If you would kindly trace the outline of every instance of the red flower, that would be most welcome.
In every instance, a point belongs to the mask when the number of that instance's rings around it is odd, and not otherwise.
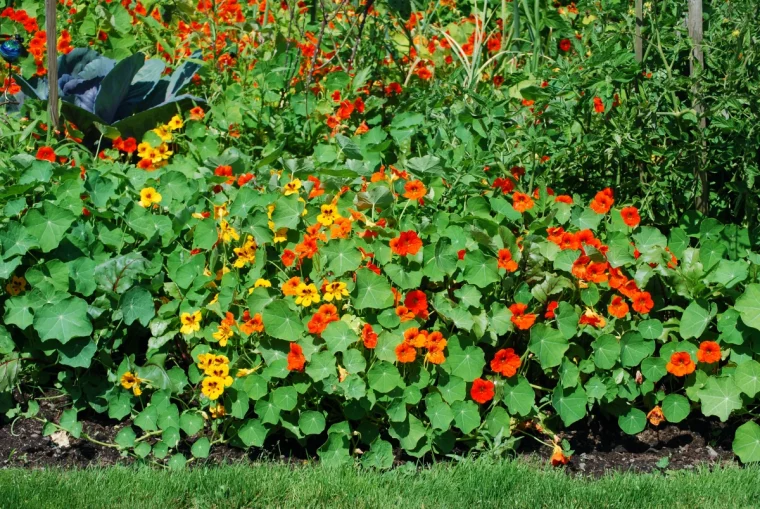
[[[286,267],[290,267],[293,263],[296,257],[296,255],[292,250],[286,249],[281,256],[281,259],[283,263]]]
[[[416,349],[411,345],[405,342],[403,342],[397,346],[395,350],[397,360],[401,363],[408,363],[413,362],[416,358]]]
[[[240,187],[244,186],[247,183],[251,181],[254,177],[254,175],[250,173],[246,173],[241,175],[240,175],[237,180],[237,185]]]
[[[606,214],[610,209],[614,203],[613,191],[609,188],[606,189],[597,193],[591,203],[590,208],[599,214]]]
[[[478,378],[473,381],[470,393],[473,400],[481,404],[483,404],[494,398],[494,383],[490,381]]]
[[[666,365],[666,370],[673,375],[680,377],[693,373],[696,367],[689,353],[685,352],[677,352],[672,354],[670,361]]]
[[[498,251],[498,260],[497,265],[499,269],[504,269],[509,272],[515,272],[519,266],[517,264],[512,258],[511,252],[507,249],[503,248]]]
[[[50,147],[44,146],[40,147],[36,155],[36,160],[44,160],[49,162],[54,163],[56,159],[56,155],[54,149]]]
[[[637,292],[633,298],[633,309],[638,312],[642,314],[646,314],[650,312],[654,305],[654,303],[649,292]]]
[[[570,40],[566,38],[559,40],[559,49],[563,51],[563,52],[567,52],[571,50],[572,45]]]
[[[372,327],[369,323],[366,323],[362,330],[362,338],[365,348],[372,349],[376,348],[378,336],[374,331]]]
[[[535,322],[536,318],[536,314],[526,314],[527,306],[526,304],[518,303],[514,303],[509,308],[512,313],[511,321],[521,330],[525,330],[530,329]]]
[[[556,301],[552,301],[548,303],[546,311],[544,317],[547,319],[554,319],[555,317],[555,310],[556,310],[558,306],[558,302]]]
[[[594,97],[593,101],[595,112],[600,114],[605,112],[605,106],[601,98],[597,97]]]
[[[529,195],[520,192],[516,192],[512,194],[513,202],[513,206],[516,211],[523,213],[528,210],[532,209],[534,206],[534,202]]]
[[[491,361],[490,364],[492,370],[508,378],[515,375],[521,364],[521,359],[512,348],[508,348],[499,350]]]
[[[298,371],[300,372],[304,370],[306,360],[301,346],[294,342],[290,342],[290,351],[287,356],[287,369],[290,371]]]
[[[428,303],[426,295],[423,291],[417,290],[413,290],[408,293],[404,301],[404,306],[416,315],[426,318],[428,314]]]
[[[621,319],[625,317],[629,311],[629,306],[621,297],[616,295],[613,298],[608,308],[608,312],[613,316],[617,318]]]
[[[395,238],[390,241],[390,247],[393,252],[401,256],[414,255],[422,248],[422,242],[415,231],[400,232],[399,237]]]
[[[223,176],[228,177],[225,183],[230,184],[234,183],[235,180],[233,176],[233,171],[231,166],[225,166],[218,166],[214,172],[215,176]]]
[[[721,353],[719,344],[713,341],[703,341],[700,345],[697,354],[698,361],[708,364],[714,363],[720,361],[721,357]]]
[[[458,260],[464,260],[466,254],[466,250],[464,249],[457,251]]]
[[[620,212],[622,218],[625,224],[630,227],[634,228],[639,225],[640,221],[640,216],[637,208],[632,206],[623,208]]]

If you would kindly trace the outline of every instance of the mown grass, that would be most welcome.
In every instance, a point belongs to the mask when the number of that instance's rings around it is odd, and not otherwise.
[[[326,469],[319,466],[299,466],[279,464],[201,468],[177,472],[119,467],[79,470],[33,470],[11,469],[0,472],[0,508],[82,508],[135,509],[296,507],[363,508],[385,507],[400,508],[566,508],[709,508],[760,507],[760,469],[736,467],[711,471],[702,469],[661,474],[615,474],[597,480],[571,477],[561,471],[544,469],[518,461],[473,461],[454,465],[444,464],[411,472],[399,470],[382,473],[352,468]]]

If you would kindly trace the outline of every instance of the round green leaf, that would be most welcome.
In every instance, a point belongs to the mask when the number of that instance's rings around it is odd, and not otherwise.
[[[675,423],[680,422],[688,416],[690,412],[690,404],[688,399],[684,396],[676,394],[671,394],[666,396],[662,403],[662,411],[667,421]]]
[[[272,401],[279,409],[286,411],[291,411],[296,407],[298,399],[298,394],[295,388],[291,386],[280,387],[272,391]]]
[[[620,344],[621,350],[620,356],[623,367],[634,367],[640,364],[642,360],[651,355],[655,349],[655,342],[650,340],[645,340],[639,332],[629,331],[621,338]]]
[[[138,320],[143,326],[147,327],[150,321],[155,315],[155,307],[151,293],[143,287],[135,286],[130,289],[121,296],[120,303],[120,307],[123,313],[125,324],[129,325]]]
[[[299,427],[304,434],[305,435],[314,435],[322,433],[325,430],[326,422],[324,415],[320,412],[316,411],[305,411],[300,414],[298,422]]]
[[[667,374],[667,370],[666,368],[667,362],[665,359],[658,357],[648,357],[641,362],[641,372],[645,379],[655,383]]]
[[[268,431],[266,427],[258,419],[248,419],[244,425],[238,430],[238,436],[243,444],[247,447],[255,446],[256,447],[263,447]]]
[[[680,334],[683,339],[698,338],[702,335],[713,316],[708,309],[706,309],[696,300],[691,302],[683,312],[680,323]]]
[[[533,407],[535,399],[535,392],[526,378],[522,376],[513,376],[507,380],[503,387],[502,397],[511,415],[528,415]]]
[[[396,366],[385,361],[381,361],[374,364],[367,374],[369,385],[374,391],[381,393],[387,393],[395,388],[403,385],[403,381]]]
[[[75,297],[70,297],[57,303],[45,305],[35,312],[33,324],[42,341],[55,339],[64,344],[73,338],[89,336],[92,332],[92,325],[87,314],[88,306],[85,300]]]
[[[394,459],[392,444],[382,439],[376,439],[372,444],[369,451],[363,455],[361,461],[363,466],[366,467],[381,469],[387,469],[392,468]]]
[[[579,386],[572,388],[564,389],[560,386],[556,387],[552,395],[552,404],[562,420],[565,426],[569,426],[583,418],[586,414],[587,395],[583,389]]]
[[[428,396],[425,400],[426,408],[425,412],[432,426],[437,429],[441,430],[445,430],[449,429],[451,423],[454,418],[454,415],[449,405],[443,401],[440,395],[435,393]]]
[[[743,463],[760,462],[760,425],[752,421],[750,421],[737,428],[734,440],[732,446],[733,451],[740,459]]]
[[[657,319],[651,319],[642,321],[638,325],[638,330],[644,339],[656,339],[660,337],[663,331],[663,327],[661,322]]]
[[[739,311],[741,315],[741,320],[748,326],[760,330],[760,284],[751,284],[746,287],[744,293],[737,299],[734,308]]]
[[[479,426],[481,422],[481,419],[478,405],[474,402],[469,400],[467,401],[459,401],[452,403],[451,410],[453,414],[455,426],[461,430],[464,434],[468,434]]]
[[[353,305],[357,310],[368,309],[384,309],[393,306],[394,300],[394,296],[388,281],[384,278],[367,269],[359,269],[356,273],[356,283],[354,291]]]
[[[446,360],[445,366],[451,374],[460,378],[467,382],[471,382],[481,376],[485,363],[485,359],[483,350],[474,346],[469,346],[464,349],[450,349],[448,358]]]
[[[537,356],[543,369],[559,366],[569,346],[567,339],[557,330],[540,323],[535,325],[531,328],[530,335],[529,350]]]
[[[754,360],[749,360],[736,367],[733,377],[736,385],[743,393],[747,394],[750,398],[754,398],[757,393],[760,392],[760,363]]]
[[[710,377],[703,388],[696,393],[702,404],[702,411],[704,415],[708,416],[712,415],[717,416],[723,423],[727,420],[732,411],[741,409],[743,405],[741,398],[741,391],[730,378],[722,378]]]
[[[358,341],[358,336],[349,326],[345,321],[339,320],[333,322],[328,325],[322,334],[322,337],[327,345],[328,350],[334,355],[338,352],[343,352],[347,350],[349,346]]]
[[[201,437],[192,445],[191,449],[191,453],[193,457],[202,459],[209,457],[210,447],[210,440],[206,437]]]
[[[620,415],[618,419],[618,423],[621,429],[627,434],[634,435],[639,433],[645,429],[647,420],[644,412],[636,408],[631,407],[625,413]]]
[[[592,347],[594,350],[594,361],[597,367],[604,369],[610,369],[614,367],[619,358],[621,349],[620,344],[614,336],[607,334],[605,334],[592,343]]]
[[[276,300],[267,306],[262,313],[265,330],[269,336],[288,341],[296,341],[303,335],[304,327],[298,314],[292,310],[286,301],[282,300]]]

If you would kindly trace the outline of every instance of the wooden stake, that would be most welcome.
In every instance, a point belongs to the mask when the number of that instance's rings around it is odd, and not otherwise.
[[[642,63],[643,57],[642,24],[643,26],[643,0],[635,0],[635,16],[636,20],[634,46],[636,62]]]
[[[693,44],[693,49],[690,61],[690,77],[695,78],[704,66],[704,56],[702,48],[703,32],[703,17],[702,0],[688,0],[688,32]],[[698,154],[695,167],[695,177],[702,189],[696,193],[695,207],[700,213],[707,214],[709,206],[709,184],[706,172],[704,168],[706,164],[706,156],[704,146],[702,152]],[[704,108],[699,99],[699,83],[695,80],[692,90],[692,104],[698,118],[700,131],[706,128],[706,120],[704,116]]]
[[[48,81],[49,87],[48,106],[50,122],[54,130],[59,130],[60,125],[58,105],[58,92],[57,45],[57,37],[56,16],[57,0],[45,0],[46,27],[47,39],[47,49]]]

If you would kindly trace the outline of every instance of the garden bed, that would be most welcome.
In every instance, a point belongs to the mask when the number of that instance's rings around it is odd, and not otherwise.
[[[567,472],[575,475],[599,477],[611,472],[651,472],[659,470],[693,469],[700,466],[728,466],[737,463],[731,448],[731,439],[739,422],[720,423],[716,420],[702,418],[679,424],[664,423],[657,429],[648,429],[635,436],[624,435],[613,421],[607,424],[597,421],[578,423],[564,434],[575,453],[565,468]],[[0,468],[49,468],[53,467],[76,468],[133,464],[135,459],[120,454],[115,448],[99,445],[83,438],[78,439],[68,436],[68,444],[59,445],[49,436],[43,436],[43,424],[41,420],[20,418],[13,423],[6,423],[0,427]],[[311,451],[303,448],[296,442],[285,439],[272,439],[267,442],[264,448],[247,451],[223,445],[212,448],[210,457],[199,462],[205,465],[217,465],[242,462],[273,461],[305,462],[311,457],[316,459],[316,446],[320,445],[318,439]],[[85,415],[81,419],[84,434],[99,442],[112,443],[119,430],[131,423],[121,423],[103,418],[96,414]],[[548,463],[551,451],[525,435],[516,451],[519,458],[530,462]],[[57,421],[62,413],[70,404],[65,397],[41,400],[39,417]],[[394,450],[397,466],[416,461],[404,455],[401,449]]]

